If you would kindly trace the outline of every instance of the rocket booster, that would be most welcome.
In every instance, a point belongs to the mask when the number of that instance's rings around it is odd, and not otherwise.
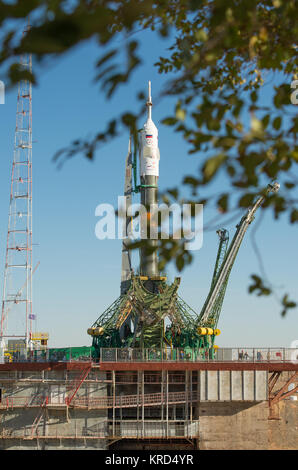
[[[125,235],[122,244],[122,258],[121,281],[121,294],[125,294],[130,286],[131,272],[132,271],[130,254],[128,246],[130,239],[130,230],[131,216],[126,215],[124,230]],[[125,173],[124,194],[126,209],[127,212],[132,204],[132,178],[133,166],[131,146],[131,136],[129,139],[128,152],[125,163]]]

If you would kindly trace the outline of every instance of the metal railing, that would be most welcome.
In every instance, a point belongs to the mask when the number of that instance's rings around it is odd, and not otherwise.
[[[134,384],[138,383],[138,374],[131,372],[127,373],[120,373],[116,372],[115,379],[116,383],[130,383]],[[145,372],[144,377],[144,384],[158,384],[162,382],[162,373],[152,373]],[[168,384],[185,384],[185,375],[180,373],[180,374],[175,373],[171,374],[169,371],[168,378]],[[112,382],[112,379],[109,380]]]
[[[156,393],[152,393],[141,395],[108,396],[106,396],[93,398],[88,396],[86,397],[75,397],[72,403],[74,407],[87,407],[88,409],[125,408],[140,406],[152,406],[160,404],[176,404],[196,401],[198,396],[196,391],[188,391],[190,392],[180,391],[182,392]],[[30,396],[18,397],[10,396],[2,399],[0,403],[0,409],[29,408],[36,408],[48,406],[63,405],[67,404],[67,397],[63,396],[58,397],[44,396]]]
[[[207,362],[254,362],[298,362],[298,350],[293,348],[246,348],[220,348],[216,349],[212,348],[208,350],[204,349],[176,348],[153,349],[147,348],[143,349],[125,348],[101,348],[100,353],[100,361],[103,362]]]
[[[49,403],[49,397],[45,397],[41,395],[37,396],[35,395],[31,395],[33,396],[11,396],[3,397],[0,402],[0,409],[26,408],[40,407],[41,406]]]
[[[197,391],[188,392],[182,391],[180,392],[169,392],[168,394],[162,393],[154,393],[135,395],[125,395],[93,398],[87,397],[76,397],[73,401],[73,405],[76,407],[85,407],[97,409],[114,408],[126,408],[140,406],[152,406],[160,404],[176,404],[196,401],[198,398]]]
[[[179,438],[194,438],[198,436],[198,421],[189,422],[191,421],[156,421],[150,420],[128,421],[122,420],[110,424],[109,429],[109,435],[114,437],[129,438],[168,438],[172,437]]]
[[[91,348],[85,352],[78,353],[77,348],[60,348],[55,349],[47,349],[28,351],[19,351],[7,350],[0,352],[0,363],[30,363],[61,362],[92,362]]]
[[[294,362],[298,363],[298,349],[290,348],[247,348],[243,347],[237,348],[220,348],[216,349],[212,348],[208,350],[201,348],[192,348],[165,348],[161,349],[151,348],[101,348],[100,353],[100,362],[196,362],[200,361],[205,362],[228,362],[232,361],[247,362]],[[77,348],[63,348],[52,350],[36,350],[25,353],[5,351],[5,354],[0,355],[0,363],[16,363],[69,362],[94,362],[91,352],[91,348],[85,352],[78,354]]]
[[[26,427],[17,430],[12,428],[2,428],[0,431],[0,438],[34,439],[38,436],[39,439],[57,439],[61,440],[66,439],[82,439],[86,440],[91,439],[122,438],[152,438],[150,439],[159,438],[194,438],[198,437],[198,421],[170,420],[118,420],[113,422],[112,420],[103,419],[98,421],[95,425],[78,427],[69,434],[66,428],[64,432],[57,427],[50,426],[45,429],[38,429],[31,427]]]

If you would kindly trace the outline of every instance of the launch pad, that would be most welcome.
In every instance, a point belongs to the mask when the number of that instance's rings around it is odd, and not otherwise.
[[[93,338],[92,345],[95,358],[99,358],[101,348],[183,348],[185,354],[189,353],[188,349],[197,349],[203,357],[213,358],[216,348],[214,342],[220,331],[217,327],[230,274],[243,238],[257,210],[270,193],[279,191],[279,184],[275,182],[268,185],[241,219],[238,225],[232,241],[229,246],[229,232],[223,228],[217,231],[219,238],[219,245],[209,293],[200,313],[196,313],[178,294],[180,278],[176,277],[172,284],[167,283],[166,277],[160,275],[158,267],[158,236],[151,236],[159,234],[158,220],[155,216],[158,209],[158,185],[160,152],[158,146],[158,131],[152,120],[151,82],[149,82],[147,109],[147,121],[139,132],[139,139],[132,153],[130,137],[125,169],[124,197],[126,210],[122,251],[122,267],[120,296],[110,307],[106,309],[87,331]],[[140,193],[142,211],[139,219],[141,239],[146,239],[146,243],[140,246],[139,275],[135,275],[132,265],[130,251],[132,217],[131,216],[132,198],[135,193]],[[139,172],[140,184],[137,186],[137,153],[139,153]],[[151,225],[149,230],[147,224],[148,220]]]

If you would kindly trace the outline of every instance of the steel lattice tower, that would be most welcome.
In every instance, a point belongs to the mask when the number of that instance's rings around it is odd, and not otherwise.
[[[32,313],[32,86],[30,80],[21,80],[18,85],[17,107],[15,137],[12,170],[6,253],[4,277],[0,340],[7,342],[7,338],[24,340],[26,348],[31,346],[32,324],[35,317]],[[20,57],[20,65],[23,70],[32,72],[32,55],[25,54]],[[23,36],[30,29],[29,25],[24,29]]]

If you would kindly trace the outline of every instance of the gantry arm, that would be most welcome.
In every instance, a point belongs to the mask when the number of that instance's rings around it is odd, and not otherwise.
[[[240,222],[237,226],[237,230],[229,247],[226,255],[217,273],[214,273],[215,277],[212,282],[211,288],[198,320],[198,325],[208,326],[208,323],[217,315],[217,322],[220,311],[214,312],[214,309],[221,307],[227,284],[230,273],[239,249],[247,229],[250,224],[254,219],[255,213],[270,192],[278,192],[280,185],[276,182],[268,185],[264,194],[265,195],[260,196],[252,207],[248,209],[247,213],[242,218]]]

